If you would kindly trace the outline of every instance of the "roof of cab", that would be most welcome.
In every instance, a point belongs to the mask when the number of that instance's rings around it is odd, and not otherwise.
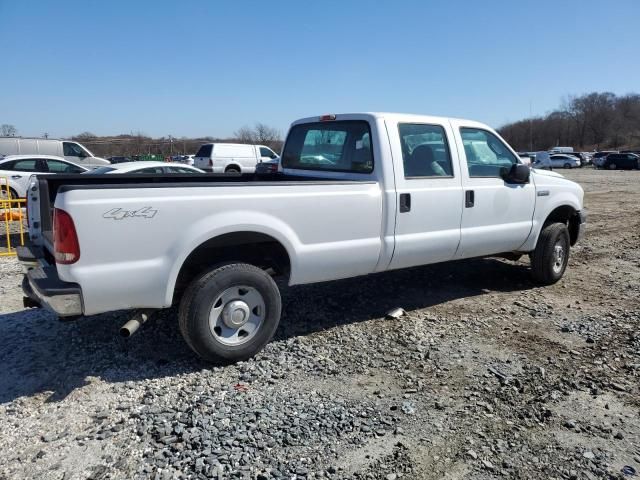
[[[326,120],[328,124],[332,121],[364,119],[369,120],[381,119],[395,121],[426,123],[434,122],[439,123],[447,123],[452,120],[471,126],[493,129],[487,125],[477,121],[452,117],[446,117],[417,114],[404,113],[384,112],[353,112],[351,113],[346,113],[330,114],[335,115],[335,119],[330,120]],[[319,115],[300,119],[293,122],[292,125],[296,125],[302,123],[311,123],[320,122],[321,115]]]

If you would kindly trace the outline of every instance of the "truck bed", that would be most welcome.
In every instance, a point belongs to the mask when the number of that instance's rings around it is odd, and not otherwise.
[[[267,175],[247,174],[235,174],[205,173],[201,174],[114,174],[94,175],[80,174],[58,175],[38,175],[39,196],[42,237],[52,244],[51,236],[53,208],[57,194],[79,189],[159,188],[219,187],[232,185],[240,186],[297,185],[306,184],[325,185],[339,183],[343,184],[356,183],[364,183],[359,181],[331,178],[319,178],[315,176],[289,175],[280,173]],[[42,214],[49,211],[48,215]]]

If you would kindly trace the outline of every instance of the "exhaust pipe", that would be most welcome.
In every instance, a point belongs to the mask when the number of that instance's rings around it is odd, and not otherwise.
[[[120,331],[120,335],[125,338],[132,336],[139,328],[143,324],[148,320],[151,315],[155,310],[153,309],[143,309],[135,312],[132,318],[121,327]]]
[[[24,308],[42,308],[42,305],[38,302],[30,297],[26,296],[24,297],[23,298],[23,304]]]

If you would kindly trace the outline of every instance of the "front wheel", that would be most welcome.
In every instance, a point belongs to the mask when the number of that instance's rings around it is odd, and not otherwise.
[[[544,227],[540,235],[535,249],[531,254],[531,263],[532,275],[535,281],[544,285],[550,285],[555,283],[561,279],[566,269],[569,257],[570,243],[570,236],[566,225],[562,223],[553,223]]]
[[[258,352],[270,341],[278,326],[281,313],[281,300],[278,288],[273,279],[264,271],[252,265],[240,263],[234,263],[218,267],[202,275],[190,284],[182,298],[179,309],[179,323],[181,332],[187,344],[204,360],[213,361],[221,359],[229,361],[240,361],[250,358]]]
[[[610,163],[612,164],[609,164],[608,168],[611,170],[615,170],[617,167],[615,163]]]

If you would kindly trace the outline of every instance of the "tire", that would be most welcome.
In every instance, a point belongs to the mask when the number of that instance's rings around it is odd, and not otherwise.
[[[225,173],[241,173],[241,171],[238,167],[234,166],[230,166],[225,169]]]
[[[261,269],[252,265],[240,263],[233,263],[216,267],[197,278],[187,287],[179,306],[179,327],[186,342],[195,353],[205,360],[211,362],[222,360],[234,362],[248,359],[261,350],[272,338],[278,326],[281,314],[281,299],[279,290],[271,276]]]
[[[571,169],[571,164],[567,163],[565,163],[564,166],[565,169]]]
[[[561,223],[552,223],[544,227],[538,239],[535,250],[531,253],[531,269],[534,280],[539,283],[545,285],[552,285],[561,279],[566,269],[569,257],[570,245],[570,236],[566,225]]]
[[[608,167],[610,170],[614,170],[618,168],[617,167],[615,163],[612,163],[608,165]]]
[[[4,199],[8,200],[6,188],[4,186],[0,186],[0,199]],[[10,199],[18,199],[20,198],[15,190],[11,187],[9,187],[9,191]]]

